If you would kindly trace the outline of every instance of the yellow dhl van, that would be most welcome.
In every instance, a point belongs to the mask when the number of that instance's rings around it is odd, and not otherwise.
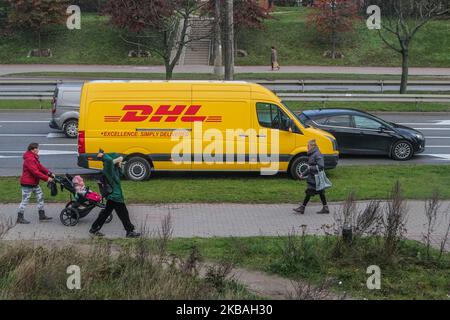
[[[138,181],[148,179],[153,171],[261,171],[264,175],[282,171],[288,172],[295,178],[299,177],[307,162],[307,143],[314,138],[325,159],[325,168],[334,168],[338,161],[337,141],[331,134],[305,125],[294,113],[289,110],[273,92],[257,84],[244,82],[202,81],[93,81],[84,83],[81,96],[78,144],[78,165],[83,168],[102,169],[102,163],[95,158],[100,149],[121,154],[125,159],[124,171],[126,178]]]

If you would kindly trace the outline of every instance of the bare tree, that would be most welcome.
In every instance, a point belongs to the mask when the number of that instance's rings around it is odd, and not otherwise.
[[[405,228],[407,211],[407,205],[402,193],[400,182],[396,181],[387,201],[385,215],[383,223],[384,229],[384,252],[386,257],[390,259],[396,251],[399,243],[403,238],[403,237],[406,232]]]
[[[126,42],[146,49],[162,58],[164,62],[166,70],[166,79],[171,80],[174,68],[180,59],[184,48],[191,42],[209,37],[209,35],[196,36],[188,34],[191,28],[194,16],[201,17],[207,14],[207,10],[203,10],[208,3],[200,0],[124,0],[120,1],[110,0],[105,10],[105,14],[109,16],[112,24],[122,30],[121,38]],[[209,19],[204,19],[205,26],[213,22]]]
[[[432,235],[435,229],[438,212],[441,205],[440,200],[440,195],[438,190],[434,190],[431,198],[427,199],[425,202],[425,214],[427,221],[427,226],[426,233],[423,237],[426,244],[426,248],[427,258],[428,260],[430,257],[430,250],[432,238]]]
[[[225,11],[226,9],[225,28],[225,57],[224,61],[225,67],[225,80],[233,80],[234,76],[234,33],[233,10],[233,0],[226,0],[226,6]]]
[[[446,248],[450,233],[450,216],[449,211],[450,207],[448,207],[447,210],[447,212],[445,216],[447,225],[445,234],[444,234],[442,239],[440,243],[440,250],[438,260],[440,261],[444,252],[445,250],[446,252]]]
[[[433,19],[449,12],[449,0],[384,0],[379,2],[383,15],[381,28],[378,32],[381,39],[388,47],[402,55],[402,73],[400,91],[401,94],[407,93],[407,88],[409,69],[410,46],[415,35],[429,22]]]

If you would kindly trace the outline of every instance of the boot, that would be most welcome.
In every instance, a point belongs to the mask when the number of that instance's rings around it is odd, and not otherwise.
[[[18,213],[17,220],[16,219],[16,224],[30,224],[30,222],[24,218],[24,213]]]
[[[316,213],[319,214],[328,214],[330,213],[329,209],[327,205],[325,205],[321,210]]]
[[[304,214],[305,212],[306,207],[303,205],[302,205],[299,207],[292,210],[295,211],[295,212],[300,214]]]
[[[131,232],[127,232],[126,237],[127,238],[137,238],[141,236],[141,234],[134,231],[129,231]]]
[[[45,211],[43,210],[39,210],[39,221],[47,221],[52,220],[52,217],[49,217],[45,215]]]

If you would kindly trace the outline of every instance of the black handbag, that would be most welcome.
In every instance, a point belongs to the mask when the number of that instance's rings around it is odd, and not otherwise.
[[[48,181],[47,185],[50,190],[51,196],[57,196],[58,193],[58,189],[56,183],[53,181],[49,182]]]
[[[103,175],[99,178],[98,182],[100,193],[101,194],[103,198],[108,196],[109,195],[113,192],[112,186],[109,184],[108,180],[105,175]]]

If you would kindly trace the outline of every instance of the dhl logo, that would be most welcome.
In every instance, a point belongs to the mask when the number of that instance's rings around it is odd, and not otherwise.
[[[104,116],[104,122],[142,122],[146,121],[151,122],[176,122],[180,117],[182,122],[222,122],[222,116],[202,116],[196,115],[201,108],[200,105],[179,105],[172,106],[168,105],[162,105],[157,108],[155,112],[153,107],[149,105],[126,105],[121,109],[124,111],[128,111],[122,116]]]

